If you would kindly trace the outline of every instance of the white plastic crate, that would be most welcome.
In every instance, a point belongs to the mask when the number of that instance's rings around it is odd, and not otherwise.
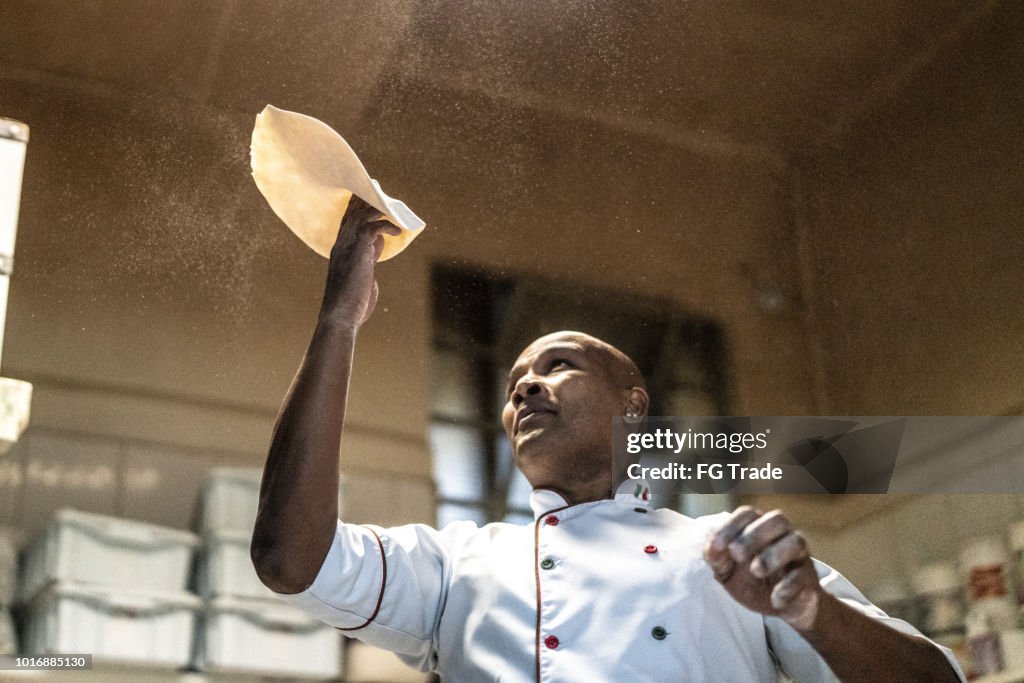
[[[118,587],[125,590],[182,591],[187,587],[192,555],[199,541],[195,535],[189,532],[146,523],[64,508],[56,513],[45,531],[28,549],[25,558],[20,595],[20,602],[28,602],[41,587],[53,579]]]
[[[212,468],[201,491],[195,514],[193,527],[204,537],[213,531],[237,531],[251,533],[254,527],[259,503],[259,493],[262,476],[262,468],[224,468]],[[343,476],[339,482],[339,511],[342,503],[342,488],[344,481]]]
[[[201,671],[257,675],[325,679],[338,677],[341,672],[341,637],[338,631],[294,608],[280,602],[221,597],[208,601],[202,625],[197,634],[194,666]]]
[[[95,663],[170,668],[183,668],[189,664],[197,616],[203,606],[200,599],[189,593],[130,592],[109,587],[55,581],[38,594],[27,607],[23,651],[33,655],[91,653]]]
[[[275,599],[275,594],[263,585],[256,573],[250,557],[251,533],[236,531],[221,531],[208,531],[196,568],[196,591],[204,597],[232,596],[246,598]]]
[[[16,636],[16,632],[12,616],[6,607],[0,607],[0,654],[12,655],[17,653],[19,650]]]
[[[17,549],[13,539],[7,534],[0,531],[0,608],[11,605],[15,597],[17,581]]]
[[[212,531],[233,531],[251,532],[255,524],[262,470],[258,468],[214,468],[210,472],[203,486],[198,504],[196,528],[203,536]]]

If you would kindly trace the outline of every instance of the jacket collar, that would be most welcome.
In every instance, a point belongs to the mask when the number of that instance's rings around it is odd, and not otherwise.
[[[630,503],[635,506],[650,507],[650,488],[646,480],[639,480],[627,479],[618,486],[614,496],[614,501]],[[535,520],[552,510],[568,507],[570,504],[560,492],[547,488],[537,488],[532,491],[530,497],[530,506],[533,512]]]

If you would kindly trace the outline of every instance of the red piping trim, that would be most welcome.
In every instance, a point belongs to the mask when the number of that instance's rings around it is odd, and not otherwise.
[[[536,676],[537,683],[540,683],[540,645],[541,623],[540,611],[541,609],[541,591],[539,565],[539,527],[543,517],[539,517],[535,522],[535,573],[537,593],[536,614],[535,662]]]
[[[342,628],[338,627],[337,630],[342,631],[352,631],[364,628],[373,622],[377,616],[381,607],[387,580],[387,565],[386,558],[382,542],[378,534],[372,529],[367,528],[374,536],[380,549],[382,565],[382,575],[381,586],[374,611],[364,623],[356,627]]]
[[[565,506],[547,511],[537,517],[535,521],[535,542],[534,546],[535,556],[535,574],[537,590],[536,621],[535,658],[536,677],[537,683],[541,683],[541,666],[540,659],[541,637],[541,586],[539,564],[539,529],[540,525],[548,515],[559,512],[573,506],[574,505],[565,505]]]

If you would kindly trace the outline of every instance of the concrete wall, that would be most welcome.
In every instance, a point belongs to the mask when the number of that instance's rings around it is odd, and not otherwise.
[[[824,388],[823,412],[835,415],[1020,415],[1024,404],[1024,232],[1024,44],[1020,39],[1020,23],[1003,19],[971,30],[953,52],[941,56],[853,133],[845,145],[802,160],[795,166],[806,210],[802,220],[810,245],[806,260],[813,293],[811,317],[819,334],[819,366]],[[860,585],[908,574],[923,563],[955,558],[963,544],[986,533],[1004,536],[1010,523],[1024,518],[1024,495],[858,496],[829,500],[760,499],[764,507],[784,506],[812,531],[812,548]]]
[[[405,200],[430,226],[408,252],[379,268],[382,300],[360,339],[344,453],[346,470],[363,474],[397,473],[430,486],[427,446],[430,264],[463,262],[522,277],[540,274],[563,279],[568,287],[608,287],[636,297],[653,297],[721,323],[729,346],[732,404],[737,413],[806,413],[814,410],[804,356],[808,345],[798,309],[801,296],[789,214],[789,182],[785,167],[773,154],[704,149],[646,132],[420,81],[401,52],[387,56],[391,38],[383,38],[379,60],[349,39],[338,52],[317,48],[324,11],[283,12],[282,6],[264,2],[243,13],[232,3],[215,10],[201,2],[190,15],[170,5],[42,4],[4,15],[10,39],[0,51],[0,113],[29,122],[31,131],[4,357],[4,374],[34,382],[33,429],[121,443],[151,444],[214,461],[260,465],[278,405],[302,355],[318,309],[325,263],[296,240],[270,211],[248,175],[248,140],[255,114],[267,101],[322,117],[344,133],[388,192]],[[356,13],[333,27],[352,38],[373,21],[387,21],[397,36],[411,19],[397,7],[384,18]],[[787,297],[781,312],[766,312],[757,303],[765,288]],[[351,67],[352,60],[373,65],[373,73]],[[338,82],[335,73],[359,74]]]
[[[570,287],[614,288],[632,297],[655,297],[721,323],[729,348],[732,410],[739,414],[997,414],[1018,409],[1024,319],[1015,301],[1022,299],[1020,56],[1013,5],[978,21],[842,138],[791,157],[753,146],[696,143],[626,115],[621,120],[510,92],[497,82],[500,63],[487,61],[487,81],[467,88],[452,59],[402,39],[439,18],[400,2],[384,15],[359,10],[340,17],[319,7],[289,12],[274,3],[196,5],[187,12],[159,3],[144,5],[35,3],[32,11],[5,10],[6,37],[0,50],[0,112],[32,124],[4,359],[4,374],[35,382],[34,429],[112,444],[146,444],[210,462],[260,464],[277,407],[304,349],[318,306],[325,266],[272,215],[248,176],[246,149],[254,115],[266,101],[317,115],[342,129],[386,188],[428,219],[429,229],[407,253],[380,267],[382,302],[361,337],[345,453],[346,469],[371,477],[398,473],[430,488],[426,441],[429,345],[429,266],[436,262],[479,265],[507,275],[559,277]],[[805,524],[827,530],[836,519],[819,507],[790,501]],[[843,524],[883,506],[838,502]],[[373,51],[353,36],[381,35]],[[25,473],[9,459],[4,471]]]
[[[853,131],[856,142],[837,150],[825,150],[797,166],[807,204],[807,231],[814,248],[808,258],[816,323],[827,360],[823,365],[830,414],[991,415],[1021,412],[1024,401],[1021,379],[1024,374],[1024,195],[1024,67],[1024,44],[1019,40],[1021,22],[1002,18],[967,34],[964,41],[909,83],[902,93]]]

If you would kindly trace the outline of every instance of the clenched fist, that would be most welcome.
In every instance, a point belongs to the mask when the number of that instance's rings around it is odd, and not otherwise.
[[[704,550],[704,556],[718,580],[732,597],[747,608],[762,614],[777,616],[799,631],[807,631],[814,626],[823,593],[806,542],[787,517],[778,510],[764,514],[748,506],[737,509],[723,526],[710,536]]]

